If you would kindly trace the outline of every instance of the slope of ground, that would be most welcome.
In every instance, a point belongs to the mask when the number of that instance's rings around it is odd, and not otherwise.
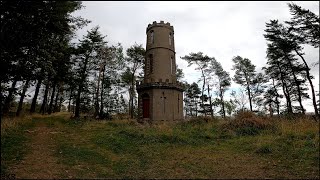
[[[13,174],[18,178],[143,178],[263,178],[319,178],[319,128],[317,122],[307,121],[294,121],[274,122],[277,127],[272,130],[265,130],[253,135],[245,135],[223,128],[221,121],[199,122],[195,121],[173,124],[148,126],[138,124],[133,121],[124,120],[110,121],[96,121],[70,120],[68,113],[49,116],[37,116],[32,118],[28,125],[19,125],[1,134],[1,174]]]

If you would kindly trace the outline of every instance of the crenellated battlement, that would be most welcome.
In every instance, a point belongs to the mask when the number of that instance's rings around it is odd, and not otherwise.
[[[173,31],[173,29],[174,31],[173,26],[171,26],[169,22],[165,23],[164,21],[160,21],[159,23],[155,21],[154,20],[152,24],[148,24],[148,26],[146,32],[148,32],[151,28],[156,27],[164,27],[168,28]]]

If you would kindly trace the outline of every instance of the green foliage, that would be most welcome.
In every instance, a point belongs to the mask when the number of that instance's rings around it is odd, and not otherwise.
[[[197,116],[198,112],[198,103],[201,91],[197,83],[194,82],[191,84],[186,83],[185,88],[185,95],[184,99],[185,105],[184,107],[186,111],[186,115],[189,116]]]
[[[234,61],[233,70],[235,70],[235,74],[233,80],[237,83],[241,85],[246,86],[251,84],[254,78],[255,74],[255,67],[248,58],[243,58],[239,56],[237,56],[232,59],[233,63]]]
[[[209,66],[209,62],[215,58],[212,58],[208,56],[203,54],[203,52],[200,52],[196,53],[191,53],[188,55],[183,56],[185,57],[181,57],[181,59],[186,60],[188,63],[188,67],[194,65],[196,65],[196,70],[200,70],[201,74],[201,76],[198,81],[202,81],[202,86],[201,97],[204,97],[204,92],[205,88],[208,83],[207,80],[209,77],[206,76],[206,70],[207,70]],[[203,110],[205,113],[205,109],[204,98],[202,98],[200,108],[201,106]],[[210,104],[211,106],[211,101]]]
[[[137,73],[142,70],[142,68],[145,62],[145,56],[146,52],[144,48],[143,49],[142,44],[139,45],[135,43],[134,45],[127,49],[126,54],[127,52],[127,57],[125,58],[126,64],[126,70],[121,74],[122,86],[123,86],[127,87],[129,94],[129,110],[131,118],[135,117],[134,116],[135,107],[137,107],[138,106],[134,103],[136,95],[136,81],[137,79],[141,79],[143,76],[143,72],[137,76]]]
[[[225,71],[222,67],[221,63],[217,61],[213,58],[210,63],[209,70],[208,68],[207,72],[210,77],[211,72],[213,72],[218,82],[216,85],[217,87],[217,93],[220,100],[218,101],[216,101],[221,107],[220,113],[224,118],[226,114],[224,96],[225,92],[228,90],[231,85],[231,79],[229,73]]]
[[[177,68],[176,75],[177,81],[181,81],[184,77],[184,74],[182,69],[178,68],[178,65]]]
[[[237,56],[232,59],[233,63],[234,61],[233,70],[235,70],[235,74],[233,80],[237,83],[246,88],[244,89],[247,93],[250,106],[250,111],[253,111],[253,104],[255,101],[258,106],[256,107],[259,107],[259,100],[258,96],[260,96],[263,92],[265,87],[264,87],[263,83],[267,82],[262,73],[256,73],[255,65],[252,64],[250,59],[246,58],[243,58],[239,56]]]
[[[289,28],[284,25],[277,20],[270,20],[270,22],[266,23],[266,27],[264,36],[268,42],[267,54],[268,62],[267,73],[280,82],[277,83],[281,84],[287,101],[287,105],[288,113],[292,113],[293,109],[292,100],[298,101],[299,105],[298,112],[302,112],[304,115],[305,110],[302,104],[302,99],[309,98],[306,92],[307,88],[305,78],[300,78],[307,76],[310,83],[309,69],[302,55],[303,53],[301,52],[302,48],[299,42],[298,37],[291,33]],[[296,53],[304,60],[304,65],[299,62],[294,53]]]
[[[293,32],[297,34],[300,38],[298,39],[304,43],[306,43],[310,44],[315,47],[319,47],[320,39],[320,21],[319,16],[307,9],[305,9],[293,3],[288,3],[289,9],[290,7],[290,12],[292,16],[291,21],[286,21],[287,24],[291,26]]]
[[[10,109],[10,104],[18,90],[15,86],[17,81],[26,81],[24,86],[25,92],[28,88],[30,82],[37,80],[41,82],[42,80],[53,81],[53,87],[56,86],[57,81],[62,81],[70,67],[70,52],[71,46],[69,43],[76,29],[80,28],[90,22],[80,17],[73,17],[71,13],[82,8],[81,2],[77,1],[40,1],[36,2],[28,1],[1,1],[1,6],[2,10],[1,17],[1,21],[3,25],[1,29],[1,41],[11,43],[6,43],[2,46],[1,51],[1,83],[6,85],[4,89],[1,89],[1,95],[7,94],[3,92],[8,90],[8,96],[5,101],[3,112],[8,113]],[[19,115],[24,97],[22,92],[17,115]],[[35,101],[34,101],[31,112],[35,111]],[[34,98],[36,101],[38,95],[36,92]],[[12,82],[12,88],[7,87]],[[52,102],[49,108],[52,109]]]

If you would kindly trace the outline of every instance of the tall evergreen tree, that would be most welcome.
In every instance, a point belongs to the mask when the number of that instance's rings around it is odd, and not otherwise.
[[[306,73],[306,77],[309,82],[312,94],[312,100],[316,117],[320,118],[319,117],[318,109],[316,101],[316,97],[314,87],[312,81],[313,77],[310,73],[310,69],[303,55],[301,44],[309,44],[315,47],[315,48],[319,47],[320,39],[320,18],[314,13],[309,10],[304,9],[301,7],[293,3],[288,3],[292,17],[290,21],[285,22],[289,26],[288,30],[288,34],[292,45],[295,52],[302,60],[304,65],[304,69]]]
[[[78,88],[77,89],[76,104],[75,113],[75,117],[78,118],[80,117],[80,112],[81,94],[84,92],[85,88],[85,82],[86,82],[89,75],[89,72],[94,69],[96,64],[98,64],[99,60],[97,57],[97,53],[99,49],[105,45],[107,43],[104,41],[104,37],[99,31],[99,27],[95,27],[89,31],[88,30],[88,34],[84,36],[84,39],[80,41],[80,44],[78,48],[77,63],[77,77],[78,75],[77,84]]]
[[[224,70],[220,62],[219,62],[214,59],[213,58],[210,62],[209,68],[213,70],[214,74],[215,75],[218,82],[217,85],[217,89],[218,95],[220,99],[221,111],[222,116],[225,118],[225,113],[226,115],[224,96],[225,93],[231,85],[231,79],[229,73]]]
[[[181,57],[181,59],[186,60],[188,63],[188,67],[192,65],[196,65],[196,70],[200,70],[201,74],[202,86],[201,97],[204,97],[204,92],[206,85],[206,79],[207,79],[205,71],[208,67],[208,64],[212,58],[208,57],[210,56],[205,55],[201,52],[197,52],[199,53],[191,53],[188,55],[183,56],[185,57]],[[203,108],[205,107],[204,103],[204,99],[206,98],[201,98],[201,107]],[[204,109],[204,113],[206,117],[206,112]]]
[[[249,100],[250,107],[250,111],[252,111],[252,95],[251,86],[253,85],[256,74],[255,65],[254,66],[248,58],[243,58],[239,56],[237,56],[232,59],[233,63],[234,61],[233,70],[235,70],[235,74],[233,80],[237,83],[245,87],[246,89]]]
[[[305,85],[305,80],[301,77],[303,73],[303,67],[297,60],[294,56],[293,52],[297,44],[293,43],[293,42],[290,38],[290,32],[280,23],[276,20],[271,20],[270,23],[266,23],[266,34],[264,35],[266,39],[269,43],[267,51],[272,51],[277,54],[277,61],[281,61],[284,66],[286,66],[290,73],[295,86],[294,94],[297,98],[298,102],[300,106],[300,111],[305,114],[305,110],[302,103],[303,98],[309,98],[304,91],[306,90]]]
[[[128,48],[126,52],[127,54],[127,58],[126,56],[125,60],[127,63],[127,71],[124,73],[126,73],[124,77],[126,77],[126,82],[130,83],[129,88],[129,101],[130,117],[133,118],[134,116],[134,101],[136,94],[136,87],[135,89],[137,75],[138,71],[142,70],[145,54],[145,50],[142,46],[142,45],[135,44]]]

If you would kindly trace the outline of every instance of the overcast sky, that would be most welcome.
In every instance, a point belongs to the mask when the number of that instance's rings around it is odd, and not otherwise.
[[[266,63],[266,41],[263,36],[266,22],[268,22],[272,19],[277,19],[281,22],[286,20],[290,20],[291,16],[287,4],[291,1],[287,1],[237,2],[218,1],[206,2],[176,2],[172,1],[146,2],[141,1],[137,2],[128,2],[120,1],[116,2],[108,1],[83,1],[84,8],[74,13],[75,16],[80,16],[92,21],[89,25],[77,32],[78,40],[90,29],[95,26],[99,25],[101,33],[107,36],[106,40],[112,45],[121,43],[125,49],[136,43],[141,44],[145,47],[146,39],[146,28],[149,23],[162,20],[174,26],[175,38],[176,58],[178,67],[183,69],[185,76],[184,80],[190,83],[197,81],[199,74],[192,66],[187,68],[187,62],[179,58],[190,53],[200,51],[209,56],[214,57],[220,62],[225,70],[229,72],[232,77],[235,73],[231,70],[232,66],[232,58],[237,55],[250,59],[258,72]],[[309,64],[319,61],[319,48],[315,48],[306,46],[304,50],[306,54],[305,57]],[[319,2],[315,1],[292,1],[295,3],[319,15]],[[319,90],[319,66],[313,66],[311,73],[316,77],[314,83],[316,92]],[[311,99],[304,102],[308,112],[313,111]],[[240,87],[232,82],[232,88]]]

